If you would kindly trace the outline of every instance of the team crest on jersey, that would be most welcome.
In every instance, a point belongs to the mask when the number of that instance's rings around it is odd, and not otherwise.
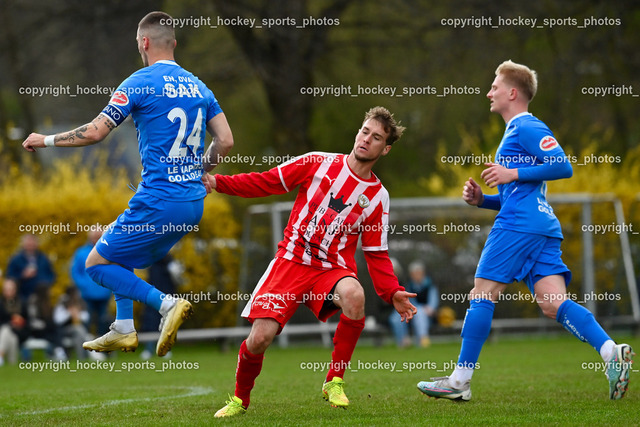
[[[130,102],[126,93],[122,91],[117,91],[115,92],[114,92],[111,99],[109,103],[114,104],[120,106],[125,106]]]
[[[558,146],[558,142],[556,140],[553,136],[546,136],[540,140],[540,144],[539,145],[541,150],[545,151],[549,151],[557,147]]]
[[[370,206],[370,201],[366,195],[362,194],[360,194],[357,199],[359,206],[364,209]]]

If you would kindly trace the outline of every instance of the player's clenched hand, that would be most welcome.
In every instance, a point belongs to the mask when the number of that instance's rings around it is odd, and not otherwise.
[[[505,184],[518,180],[518,169],[509,169],[502,166],[498,164],[492,163],[485,163],[486,169],[481,173],[481,177],[490,188],[494,188],[498,185]]]
[[[398,291],[393,295],[392,302],[394,307],[401,317],[401,321],[405,321],[408,323],[411,318],[417,313],[416,307],[410,302],[409,298],[413,298],[417,296],[417,294],[404,291]]]
[[[483,204],[484,196],[481,189],[479,184],[474,181],[473,178],[469,178],[469,180],[465,182],[462,195],[464,201],[470,205],[476,206]]]
[[[212,175],[207,173],[203,173],[202,180],[205,186],[205,187],[207,194],[211,193],[212,191],[216,189],[216,181],[215,176]]]
[[[36,133],[31,133],[27,138],[22,144],[23,148],[28,151],[35,152],[35,148],[43,148],[45,147],[44,143],[45,135],[40,134]]]

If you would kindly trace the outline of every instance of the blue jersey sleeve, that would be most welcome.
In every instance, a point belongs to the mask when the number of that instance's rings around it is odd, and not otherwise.
[[[544,181],[568,178],[572,176],[573,170],[568,158],[549,129],[541,126],[530,125],[520,127],[520,143],[524,150],[530,154],[536,160],[535,164],[528,167],[522,167],[518,168],[518,180],[523,182],[530,181]]]
[[[113,94],[107,106],[102,110],[102,114],[106,115],[117,127],[129,116],[133,109],[138,97],[146,92],[155,90],[152,86],[144,85],[143,79],[139,78],[135,73],[123,81]]]
[[[499,193],[495,195],[484,195],[484,199],[482,203],[483,204],[478,205],[479,208],[482,208],[495,210],[499,211],[501,209],[501,205]]]
[[[220,113],[222,113],[222,110],[218,102],[213,93],[209,89],[209,96],[207,97],[209,100],[209,105],[207,110],[207,114],[206,121],[207,122],[214,117]]]

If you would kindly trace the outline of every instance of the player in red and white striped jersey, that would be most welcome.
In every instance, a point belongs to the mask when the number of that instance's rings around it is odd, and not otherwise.
[[[324,396],[332,406],[347,407],[349,402],[343,390],[343,378],[364,325],[364,291],[358,280],[354,255],[360,236],[368,268],[377,294],[388,303],[392,304],[404,320],[409,321],[417,310],[408,300],[416,295],[405,291],[396,278],[387,251],[387,237],[389,206],[389,195],[371,169],[380,157],[386,155],[405,128],[398,125],[389,111],[382,107],[375,107],[366,113],[361,129],[357,133],[353,149],[349,155],[314,152],[297,157],[266,172],[225,176],[219,175],[202,177],[208,190],[245,197],[259,197],[290,192],[297,188],[298,192],[289,220],[275,257],[260,280],[242,314],[252,323],[252,330],[240,349],[236,374],[236,394],[215,416],[231,416],[244,413],[249,404],[250,392],[261,369],[264,352],[301,304],[307,305],[320,320],[324,321],[341,309],[342,313],[334,337],[334,350],[323,390]]]

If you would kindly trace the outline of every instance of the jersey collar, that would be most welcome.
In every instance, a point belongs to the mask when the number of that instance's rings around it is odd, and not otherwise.
[[[371,178],[367,179],[361,177],[352,170],[347,161],[348,154],[344,154],[343,157],[343,163],[347,168],[350,174],[359,181],[369,185],[374,184],[378,184],[379,180],[375,174],[371,170]]]
[[[507,124],[506,125],[506,129],[508,129],[514,120],[521,117],[526,116],[531,116],[533,115],[529,112],[523,112],[521,113],[520,113],[511,118]]]
[[[175,61],[169,60],[159,60],[154,63],[155,64],[159,64],[174,65],[178,65]]]

